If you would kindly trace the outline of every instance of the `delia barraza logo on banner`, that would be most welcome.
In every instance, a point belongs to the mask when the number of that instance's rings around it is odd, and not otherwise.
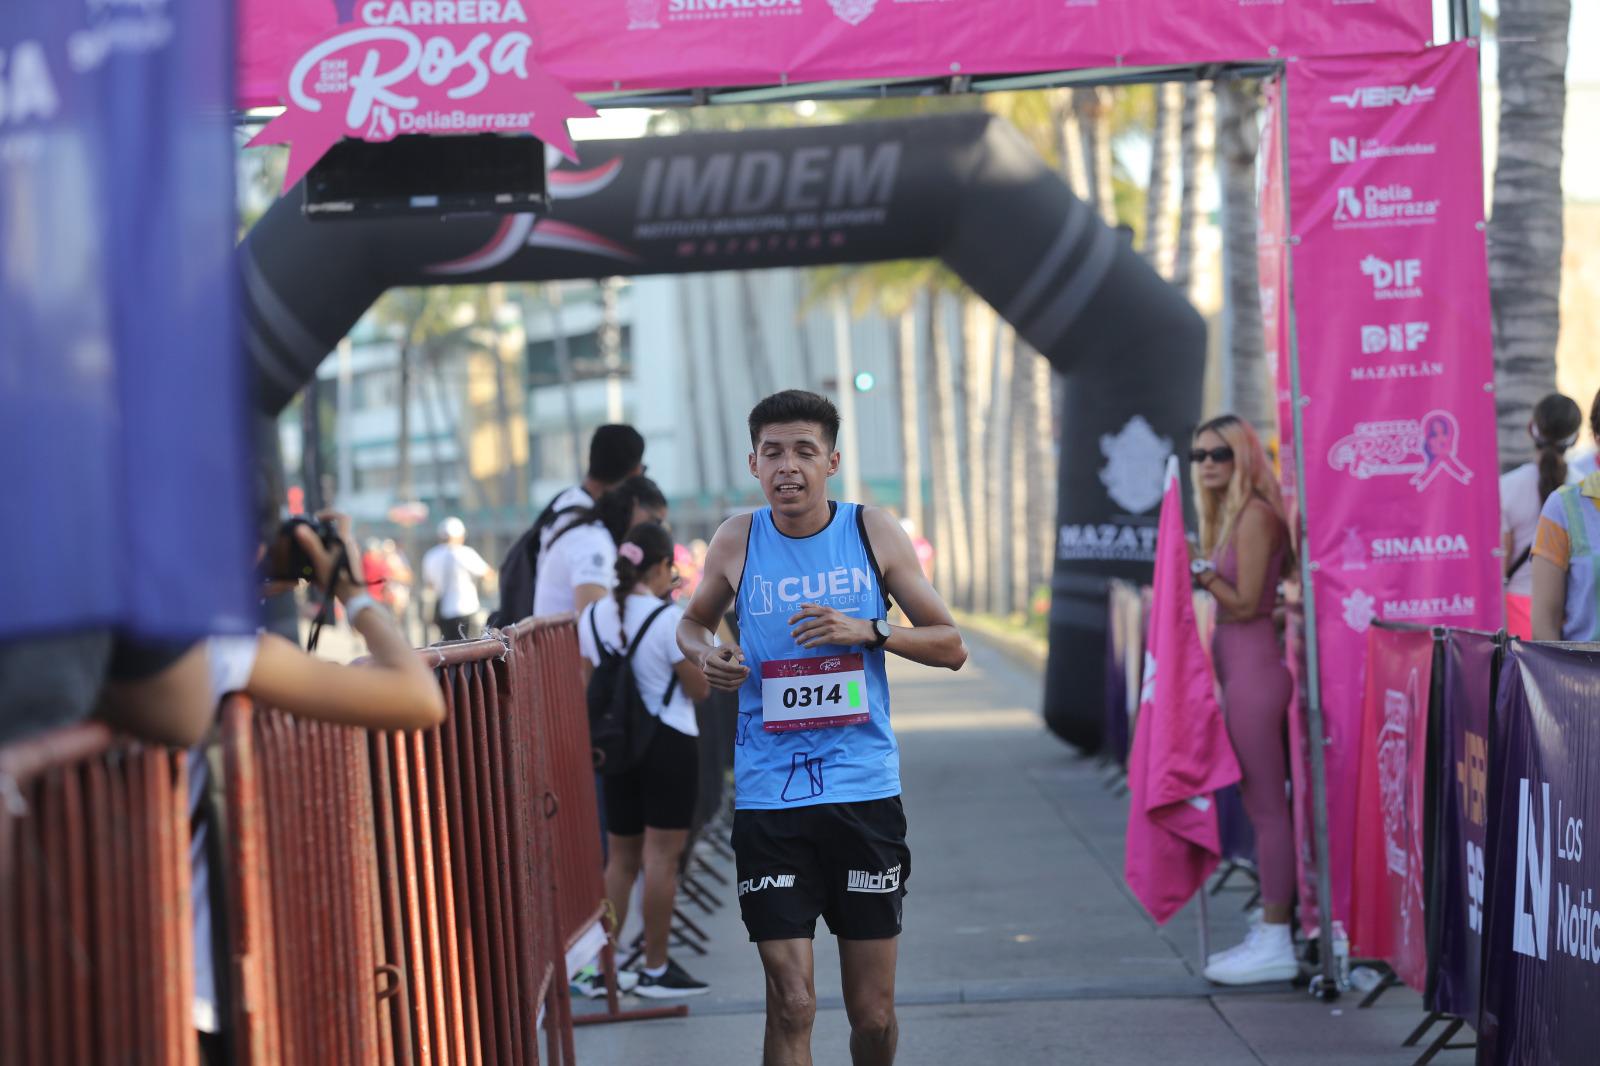
[[[292,186],[334,144],[346,136],[381,142],[405,134],[531,133],[575,159],[566,119],[597,114],[535,63],[533,28],[522,0],[370,0],[357,4],[355,24],[339,24],[330,9],[330,33],[299,56],[288,73],[283,98],[287,108],[251,141],[250,145],[291,143],[284,188]]]
[[[1473,472],[1459,459],[1460,434],[1458,421],[1452,413],[1435,409],[1420,419],[1400,419],[1356,424],[1351,433],[1341,439],[1330,449],[1328,461],[1333,470],[1345,470],[1359,481],[1376,477],[1410,475],[1410,483],[1420,494],[1444,474],[1463,485],[1471,483]]]
[[[1337,187],[1334,223],[1335,230],[1387,228],[1397,226],[1429,225],[1435,222],[1441,201],[1437,199],[1419,199],[1411,186],[1396,184]]]

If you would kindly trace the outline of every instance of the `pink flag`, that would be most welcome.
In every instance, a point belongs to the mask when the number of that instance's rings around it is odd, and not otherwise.
[[[1216,698],[1214,677],[1196,625],[1176,457],[1169,460],[1157,543],[1152,610],[1140,704],[1129,768],[1131,794],[1124,873],[1129,886],[1159,925],[1169,920],[1203,885],[1220,860],[1220,840],[1213,793],[1240,780],[1240,772]]]

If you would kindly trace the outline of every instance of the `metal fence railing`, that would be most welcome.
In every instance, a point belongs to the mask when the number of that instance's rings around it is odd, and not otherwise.
[[[222,979],[233,1060],[251,1066],[496,1066],[575,1062],[568,949],[605,944],[601,843],[575,630],[571,617],[522,623],[499,637],[429,648],[449,710],[444,724],[426,732],[378,733],[303,721],[234,696],[222,708],[217,760],[223,781],[215,821],[213,932],[227,943]],[[102,726],[82,726],[0,749],[0,1063],[199,1065],[192,1013],[194,989],[190,798],[183,755],[119,742]]]
[[[199,1057],[191,1022],[193,983],[188,864],[187,782],[182,758],[164,750],[116,743],[105,728],[86,724],[0,750],[0,1062],[195,1066]]]

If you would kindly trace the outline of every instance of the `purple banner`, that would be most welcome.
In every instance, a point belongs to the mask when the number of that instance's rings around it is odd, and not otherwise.
[[[157,638],[254,631],[256,622],[245,356],[238,323],[230,53],[232,5],[211,0],[141,0],[137,3],[7,0],[0,15],[0,480],[8,509],[0,530],[0,554],[7,562],[0,639],[101,627]]]
[[[1600,932],[1600,866],[1592,831],[1586,842],[1584,829],[1600,822],[1600,651],[1512,642],[1505,655],[1498,692],[1488,855],[1487,944],[1478,1058],[1479,1064],[1593,1064],[1600,1040]]]
[[[1435,829],[1432,835],[1430,894],[1427,915],[1430,969],[1428,996],[1429,1009],[1467,1019],[1476,1026],[1481,988],[1488,805],[1489,737],[1496,645],[1494,636],[1452,630],[1446,634],[1434,790]]]

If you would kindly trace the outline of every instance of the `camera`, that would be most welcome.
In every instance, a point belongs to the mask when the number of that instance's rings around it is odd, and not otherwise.
[[[262,563],[262,576],[264,581],[297,581],[302,579],[315,581],[316,575],[311,560],[295,537],[296,527],[305,526],[310,528],[330,554],[343,555],[343,540],[336,521],[306,516],[293,516],[284,521],[268,548]],[[350,562],[346,557],[340,564],[343,569],[349,570]]]

